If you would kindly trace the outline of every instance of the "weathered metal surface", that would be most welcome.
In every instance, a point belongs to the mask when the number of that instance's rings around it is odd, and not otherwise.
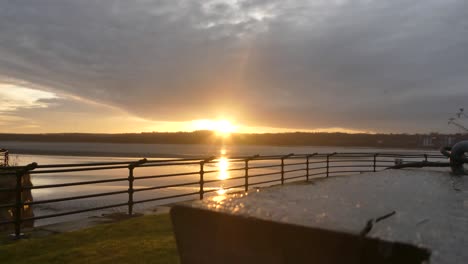
[[[468,263],[468,177],[450,176],[447,171],[438,171],[416,169],[412,170],[391,170],[352,176],[327,178],[308,184],[297,184],[263,189],[258,192],[228,196],[216,196],[205,200],[192,203],[192,207],[291,224],[357,234],[363,233],[372,238],[406,243],[430,249],[432,253],[431,263]],[[396,213],[378,221],[380,217],[388,215],[394,211]]]
[[[347,263],[352,264],[388,264],[393,263],[406,264],[421,264],[428,260],[430,254],[428,250],[406,244],[389,242],[378,239],[359,236],[343,232],[318,228],[307,227],[239,216],[179,205],[171,208],[171,216],[174,226],[180,259],[183,264],[200,263],[235,263],[256,264],[260,263],[279,264],[293,263],[298,264],[314,263],[329,264]]]

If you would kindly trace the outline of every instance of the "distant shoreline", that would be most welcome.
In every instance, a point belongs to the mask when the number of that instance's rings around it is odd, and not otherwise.
[[[450,143],[468,139],[468,135],[422,134],[358,134],[336,133],[307,133],[303,132],[285,133],[243,134],[234,133],[226,137],[219,136],[214,131],[196,131],[192,132],[167,132],[116,134],[63,133],[49,134],[10,134],[0,133],[0,149],[2,141],[29,142],[56,143],[111,144],[145,144],[166,144],[187,146],[194,145],[254,146],[291,147],[331,147],[364,148],[404,149],[421,150],[430,150],[437,149]]]
[[[242,144],[238,145],[204,144],[163,144],[141,143],[124,143],[92,142],[52,142],[30,141],[0,141],[0,147],[6,147],[9,151],[11,155],[36,155],[59,156],[101,157],[156,158],[184,158],[210,156],[214,154],[218,154],[221,148],[227,148],[232,150],[230,155],[245,155],[258,154],[257,150],[263,151],[262,155],[269,155],[273,151],[281,154],[288,153],[292,149],[299,149],[303,152],[332,152],[343,148],[343,152],[350,152],[354,151],[363,152],[374,152],[377,150],[383,150],[387,152],[394,150],[402,150],[406,152],[420,152],[437,151],[437,149],[385,147],[347,146],[325,146],[295,145],[246,145]],[[315,151],[307,151],[308,147]]]

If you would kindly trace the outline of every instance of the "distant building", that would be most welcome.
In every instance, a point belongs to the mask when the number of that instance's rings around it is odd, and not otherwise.
[[[419,145],[420,147],[429,148],[438,148],[446,146],[451,146],[455,144],[457,142],[462,140],[466,140],[468,139],[468,135],[457,134],[453,135],[440,134],[434,133],[432,133],[428,135],[422,135],[419,141]]]

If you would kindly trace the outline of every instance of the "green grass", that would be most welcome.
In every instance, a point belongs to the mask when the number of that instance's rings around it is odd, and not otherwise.
[[[109,224],[104,224],[78,231],[58,234],[40,238],[25,239],[9,244],[0,245],[0,263],[125,263],[179,263],[176,246],[169,215],[144,216]]]

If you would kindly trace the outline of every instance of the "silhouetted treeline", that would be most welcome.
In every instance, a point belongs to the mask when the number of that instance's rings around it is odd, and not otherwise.
[[[336,133],[305,133],[301,132],[291,133],[239,134],[233,134],[228,137],[223,137],[217,136],[213,131],[197,131],[193,132],[177,132],[173,133],[165,132],[143,133],[109,134],[83,134],[79,133],[41,134],[0,134],[0,141],[27,141],[50,142],[88,142],[111,143],[145,143],[168,144],[222,144],[259,145],[296,146],[300,145],[317,146],[380,147],[403,148],[435,148],[451,143],[437,143],[440,142],[454,142],[468,139],[468,135],[451,135],[431,134],[427,135],[419,134],[358,134]],[[427,144],[429,138],[432,143]]]

